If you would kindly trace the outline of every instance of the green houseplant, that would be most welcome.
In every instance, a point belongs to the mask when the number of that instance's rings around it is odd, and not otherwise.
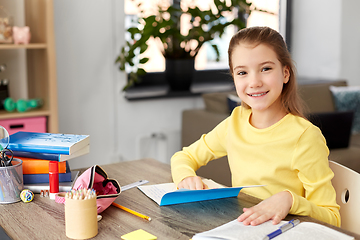
[[[180,0],[174,0],[174,4],[164,9],[159,6],[156,14],[145,16],[143,9],[136,25],[136,26],[128,28],[127,31],[130,35],[130,39],[122,48],[119,55],[115,61],[120,65],[119,69],[128,73],[128,82],[123,89],[124,90],[138,82],[140,77],[147,72],[141,67],[150,59],[141,55],[149,48],[147,41],[152,37],[161,41],[163,47],[162,52],[166,60],[166,71],[171,68],[170,72],[176,71],[172,61],[180,61],[176,64],[179,66],[189,66],[190,75],[194,68],[194,59],[204,43],[209,42],[218,36],[221,37],[228,26],[233,25],[240,29],[245,27],[244,14],[250,14],[250,6],[252,5],[245,0],[233,0],[229,1],[223,0],[214,0],[211,10],[202,11],[196,6],[180,7]],[[189,26],[189,30],[186,35],[182,34],[180,30],[180,17],[185,14],[190,16]],[[218,60],[220,55],[217,44],[211,45],[215,52]],[[184,81],[190,78],[182,75],[178,81]],[[229,21],[227,17],[231,14],[235,17]],[[167,78],[175,78],[179,76],[168,76],[167,74]],[[184,69],[179,71],[183,73]],[[181,60],[187,61],[182,63]]]

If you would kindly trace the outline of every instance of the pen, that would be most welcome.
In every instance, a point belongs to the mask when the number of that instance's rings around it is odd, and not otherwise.
[[[151,221],[151,218],[147,216],[137,212],[125,207],[114,202],[113,201],[112,205],[121,209],[130,213],[134,215],[142,218],[146,220]]]
[[[264,236],[263,240],[269,240],[274,238],[282,233],[283,233],[288,230],[294,227],[300,223],[300,220],[296,219],[294,219],[288,222],[289,223],[284,224],[281,226],[275,231],[269,234],[265,237]]]

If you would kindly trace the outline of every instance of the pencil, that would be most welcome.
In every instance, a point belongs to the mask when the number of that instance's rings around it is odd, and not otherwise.
[[[112,205],[121,209],[130,213],[134,215],[142,218],[146,220],[151,221],[151,218],[147,216],[142,214],[130,209],[118,204],[114,202],[113,201]]]

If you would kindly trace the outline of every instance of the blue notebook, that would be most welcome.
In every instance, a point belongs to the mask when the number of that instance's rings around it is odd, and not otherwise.
[[[71,181],[69,182],[59,182],[59,191],[62,192],[66,192],[71,191],[73,185],[79,175],[79,171],[71,171]],[[49,184],[48,182],[46,183],[40,183],[24,184],[24,189],[28,189],[34,192],[35,193],[41,193],[41,190],[49,190]]]
[[[83,148],[75,152],[70,155],[61,154],[47,153],[25,152],[27,151],[13,151],[14,158],[15,157],[19,157],[32,158],[44,160],[58,161],[60,162],[69,160],[86,154],[89,153],[90,149],[90,146],[88,145]]]
[[[20,151],[42,153],[63,154],[70,155],[76,152],[90,144],[90,139],[89,135],[64,134],[28,132],[23,132],[21,131],[10,135],[9,144],[8,148],[14,151]]]
[[[23,181],[24,185],[27,184],[50,183],[49,182],[49,175],[48,173],[46,174],[23,174]],[[59,173],[59,182],[71,182],[72,180],[72,175],[69,164],[70,163],[66,162],[66,173]]]
[[[45,183],[49,183],[49,174],[23,174],[23,183],[26,184]],[[71,182],[71,172],[66,172],[68,173],[59,173],[59,182]]]
[[[160,206],[163,206],[177,204],[209,200],[233,197],[237,197],[241,189],[245,188],[256,187],[260,187],[265,185],[259,185],[236,187],[225,187],[213,181],[208,179],[204,179],[203,182],[208,185],[209,189],[201,190],[176,189],[175,183],[168,183],[152,185],[143,185],[138,187],[141,191]]]

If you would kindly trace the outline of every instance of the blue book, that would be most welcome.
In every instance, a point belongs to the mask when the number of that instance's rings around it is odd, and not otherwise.
[[[77,151],[70,155],[59,154],[49,153],[39,153],[31,152],[17,151],[13,151],[13,154],[15,158],[17,157],[21,157],[39,159],[43,160],[60,161],[58,162],[66,161],[70,159],[84,155],[88,153],[89,153],[90,148],[89,145],[88,145],[83,148]]]
[[[26,184],[45,183],[49,183],[49,174],[23,174],[23,183]],[[71,182],[71,172],[66,172],[68,173],[59,173],[59,182]]]
[[[83,135],[52,133],[23,132],[21,131],[10,135],[8,148],[14,151],[23,151],[29,152],[44,153],[61,154],[70,155],[79,150],[90,144],[90,135]]]
[[[26,184],[46,183],[49,183],[49,175],[48,173],[46,174],[23,174],[23,183]],[[66,162],[66,173],[59,173],[59,182],[71,182],[72,180],[71,175],[72,177],[70,167],[68,162]]]
[[[76,180],[79,175],[79,171],[71,171],[71,182],[59,182],[59,191],[62,192],[66,192],[71,191],[72,187]],[[38,183],[28,184],[24,184],[24,189],[28,189],[34,192],[35,193],[40,193],[42,189],[43,190],[49,190],[49,184],[48,182],[46,183]]]

